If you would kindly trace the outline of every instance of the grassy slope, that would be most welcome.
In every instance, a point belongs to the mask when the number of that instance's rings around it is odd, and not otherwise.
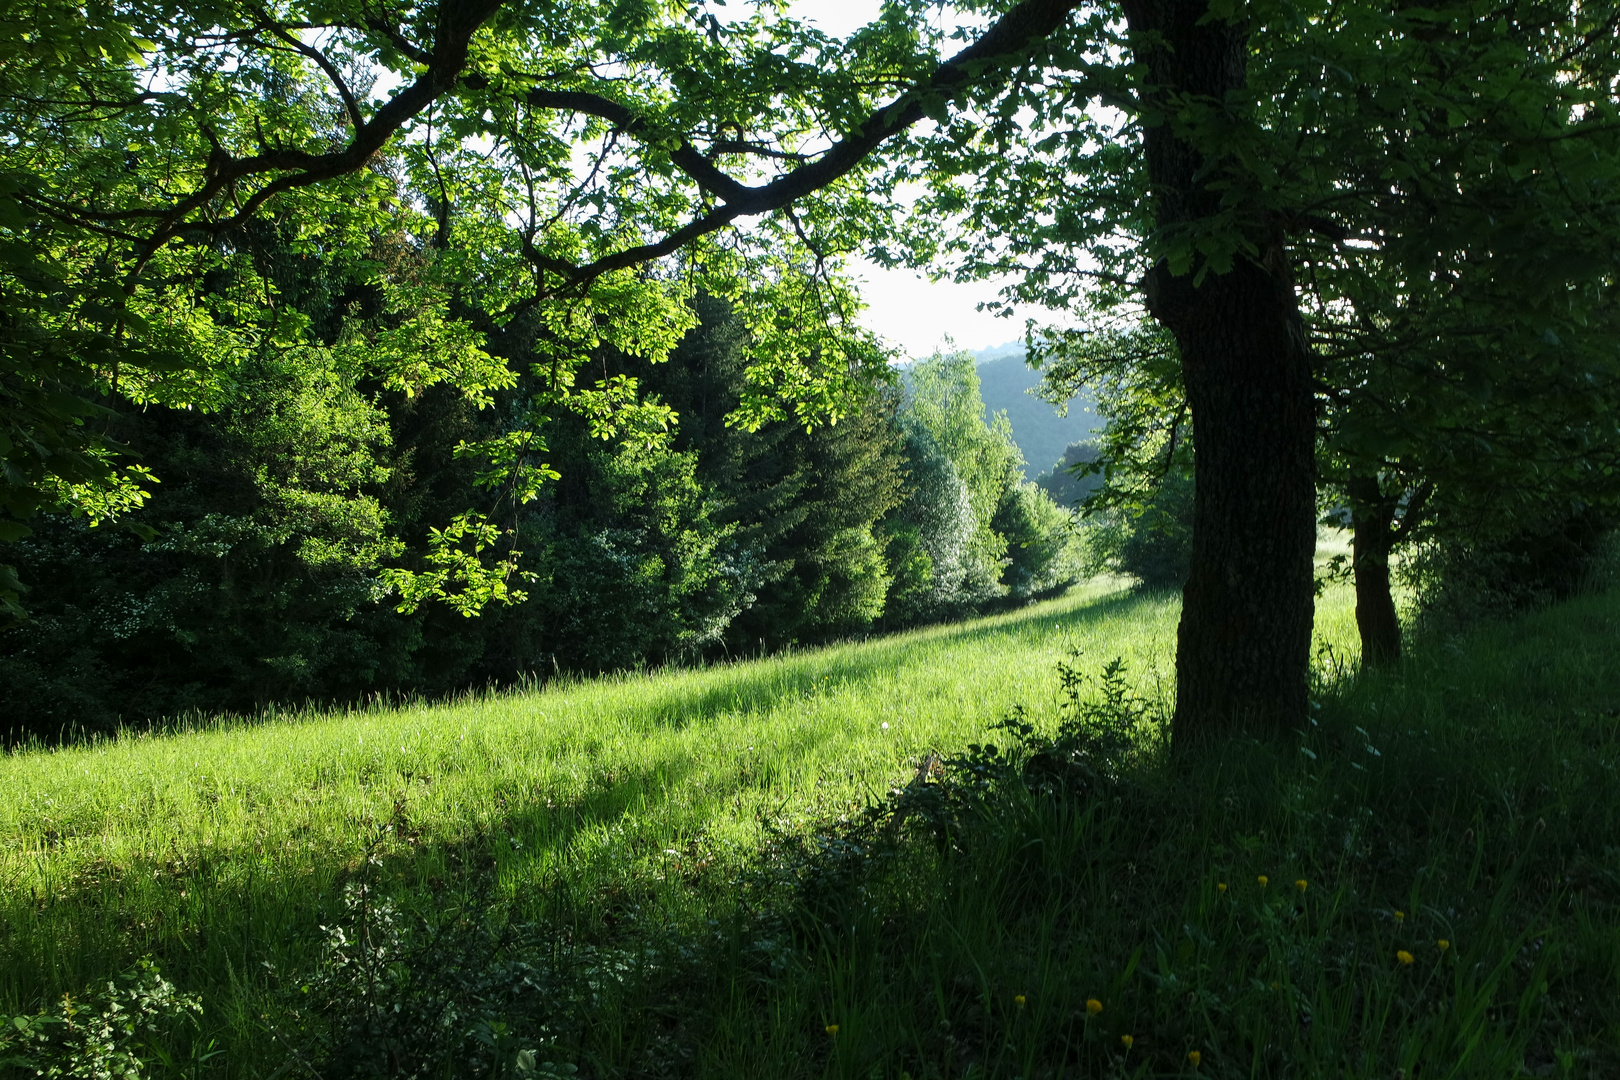
[[[1111,806],[1023,806],[953,856],[923,846],[864,891],[845,936],[795,945],[797,960],[767,979],[749,954],[651,978],[590,1011],[562,1051],[588,1075],[957,1076],[972,1062],[988,1076],[1047,1075],[1057,1059],[1085,1074],[1179,1075],[1187,1048],[1202,1048],[1209,1075],[1316,1075],[1341,1062],[1344,1075],[1383,1077],[1421,1061],[1444,1075],[1503,1075],[1506,1060],[1552,1075],[1601,1076],[1620,1065],[1620,874],[1620,736],[1620,594],[1580,601],[1411,660],[1399,677],[1352,680],[1324,693],[1321,728],[1299,747],[1233,746],[1200,761],[1150,771]],[[442,707],[324,716],[0,759],[0,1012],[32,1006],[153,953],[176,983],[205,995],[205,1032],[228,1047],[221,1074],[254,1077],[284,1058],[255,1021],[277,987],[261,961],[295,972],[313,963],[337,883],[352,875],[382,823],[385,875],[432,886],[493,869],[518,915],[592,920],[576,940],[610,940],[625,910],[653,910],[686,927],[723,908],[731,872],[758,849],[760,820],[831,812],[896,781],[923,750],[965,746],[1015,702],[1051,716],[1054,662],[1075,643],[1094,665],[1122,655],[1149,696],[1170,673],[1173,602],[1090,593],[979,621],[810,653],[694,671],[602,680]],[[1349,597],[1331,590],[1318,607],[1318,645],[1329,668],[1355,660]],[[1410,969],[1390,959],[1397,946],[1418,954]],[[1084,1007],[1091,994],[1109,1003],[1094,1021]]]
[[[1123,655],[1148,686],[1168,676],[1175,604],[1167,598],[1128,598],[1095,590],[998,616],[855,644],[698,670],[607,678],[454,704],[311,716],[0,758],[0,1011],[15,1010],[100,978],[151,952],[179,984],[203,990],[213,1017],[249,1009],[265,955],[296,966],[334,883],[356,865],[374,823],[392,823],[426,879],[444,874],[446,854],[472,844],[493,854],[508,882],[634,878],[672,849],[752,844],[757,810],[796,812],[843,802],[892,783],[919,752],[964,745],[1013,704],[1051,701],[1053,663],[1071,643],[1098,660]]]

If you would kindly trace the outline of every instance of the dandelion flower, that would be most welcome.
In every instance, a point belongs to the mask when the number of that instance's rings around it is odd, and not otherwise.
[[[1439,950],[1443,952],[1449,949],[1451,943],[1446,939],[1439,939],[1437,943]]]
[[[1265,875],[1259,875],[1257,879],[1259,885],[1263,888],[1269,885],[1269,878]]]
[[[1103,1008],[1102,1003],[1097,999],[1089,999],[1086,1003],[1086,1007],[1088,1014],[1095,1015],[1101,1012]]]
[[[1307,888],[1308,884],[1306,879],[1299,879],[1294,883],[1297,890],[1303,893]]]
[[[1396,954],[1397,960],[1404,965],[1410,965],[1414,963],[1414,958],[1413,954],[1405,950],[1398,950]]]
[[[1134,1039],[1132,1035],[1126,1034],[1121,1036],[1121,1042],[1126,1050],[1127,1052],[1133,1047]]]
[[[1404,912],[1396,909],[1393,913],[1395,920],[1399,923],[1403,922],[1406,916]]]
[[[1017,1008],[1021,1009],[1025,1007],[1026,1003],[1026,996],[1022,994],[1019,994],[1014,996],[1013,1000]]]
[[[1201,1053],[1196,1050],[1188,1052],[1188,1059],[1194,1068],[1198,1068],[1201,1063]]]
[[[827,1034],[830,1036],[836,1036],[839,1030],[839,1024],[828,1024],[825,1029]]]
[[[1217,887],[1218,892],[1223,893],[1227,892],[1227,887],[1226,883],[1222,882],[1217,884],[1216,889]]]

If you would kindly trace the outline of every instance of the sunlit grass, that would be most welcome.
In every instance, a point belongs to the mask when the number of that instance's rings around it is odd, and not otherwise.
[[[760,814],[804,814],[883,790],[920,754],[969,742],[1014,704],[1051,700],[1053,663],[1073,647],[1096,659],[1124,656],[1146,694],[1168,693],[1176,601],[1099,585],[1044,604],[983,619],[857,643],[705,668],[567,682],[528,692],[478,696],[453,704],[283,716],[0,757],[0,1008],[20,1012],[154,954],[178,983],[201,992],[215,1020],[251,1008],[270,961],[283,970],[308,961],[316,924],[377,826],[392,825],[392,866],[421,881],[454,874],[445,860],[470,845],[494,861],[509,890],[561,878],[591,889],[641,877],[698,838],[715,851],[746,851],[756,842]]]
[[[205,1017],[191,1044],[223,1046],[207,1075],[266,1077],[291,1061],[300,979],[321,966],[322,925],[344,917],[339,886],[363,875],[412,904],[488,904],[541,930],[553,961],[576,966],[590,993],[550,1019],[553,1052],[588,1076],[879,1076],[1139,1075],[1201,1074],[1374,1076],[1451,1059],[1459,1076],[1499,1076],[1507,1061],[1548,1075],[1595,1076],[1620,1060],[1620,881],[1607,861],[1620,846],[1620,656],[1614,646],[1620,601],[1604,595],[1413,652],[1399,672],[1357,679],[1349,589],[1332,585],[1317,604],[1320,726],[1279,746],[1240,741],[1196,760],[1147,771],[1127,800],[1075,804],[1012,800],[956,853],[914,843],[867,879],[772,924],[744,882],[780,856],[781,837],[819,830],[910,778],[925,754],[1008,737],[989,726],[1016,704],[1049,725],[1059,700],[1054,665],[1077,647],[1089,672],[1120,656],[1138,695],[1169,705],[1176,600],[1098,585],[1055,601],[962,624],[711,668],[578,681],[441,705],[293,715],[0,758],[0,1012],[30,1010],[153,955],[176,984],[203,997]],[[603,983],[596,965],[646,948],[679,957]]]

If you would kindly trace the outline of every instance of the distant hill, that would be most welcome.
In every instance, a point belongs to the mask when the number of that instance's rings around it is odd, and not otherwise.
[[[1026,476],[1032,480],[1061,460],[1069,444],[1085,441],[1102,426],[1089,391],[1071,399],[1067,416],[1059,416],[1054,407],[1027,391],[1039,385],[1040,373],[1029,368],[1024,360],[1025,350],[1022,341],[1007,344],[974,352],[988,417],[998,411],[1005,411],[1011,423],[1014,437],[1027,462]]]

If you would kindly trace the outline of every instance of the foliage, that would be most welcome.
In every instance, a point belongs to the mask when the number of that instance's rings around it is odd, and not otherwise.
[[[1031,474],[1050,472],[1069,445],[1089,439],[1100,424],[1095,413],[1095,403],[1088,394],[1064,404],[1061,410],[1039,397],[1041,373],[1027,363],[1025,342],[1020,341],[1013,345],[975,351],[987,418],[1001,411],[1006,412],[1017,444]]]
[[[971,610],[995,595],[995,568],[984,565],[973,542],[982,533],[973,511],[970,492],[954,465],[927,429],[918,423],[905,424],[905,447],[909,490],[907,499],[884,525],[889,536],[887,556],[895,576],[888,616],[902,625],[945,618]]]
[[[997,535],[990,522],[1005,490],[1021,476],[1023,463],[1004,415],[994,416],[986,423],[975,360],[970,353],[960,351],[948,354],[938,352],[908,369],[906,412],[929,435],[952,464],[966,488],[975,526],[970,542],[968,561],[979,572],[995,577],[1006,552],[1006,539]]]
[[[1076,508],[1098,489],[1101,483],[1101,478],[1087,467],[1098,461],[1101,448],[1095,440],[1070,444],[1048,472],[1041,473],[1034,483],[1043,488],[1060,507]]]
[[[1038,341],[1043,365],[1042,396],[1052,402],[1066,401],[1086,386],[1095,388],[1103,426],[1096,442],[1071,448],[1065,459],[1072,461],[1062,482],[1068,490],[1085,492],[1081,506],[1088,572],[1128,573],[1152,588],[1179,588],[1186,579],[1190,561],[1194,496],[1192,423],[1182,387],[1175,346],[1164,331],[1148,323],[1127,322],[1121,327],[1044,334]],[[1056,474],[1048,484],[1059,485]]]
[[[405,912],[379,891],[378,874],[388,826],[375,830],[360,873],[343,888],[338,916],[321,929],[326,941],[317,965],[294,980],[281,1043],[290,1056],[287,1068],[315,1069],[324,1077],[478,1076],[556,1080],[576,1074],[574,1065],[546,1060],[510,1026],[513,1015],[559,1018],[560,993],[574,996],[549,973],[527,961],[538,945],[530,928],[500,923],[487,894],[468,904]]]
[[[1195,547],[1180,684],[1188,737],[1243,715],[1285,732],[1305,708],[1305,620],[1317,415],[1328,418],[1328,475],[1335,483],[1381,477],[1387,486],[1375,503],[1401,503],[1433,484],[1436,499],[1472,502],[1468,473],[1522,505],[1521,522],[1546,521],[1584,485],[1606,488],[1614,439],[1612,318],[1617,244],[1613,81],[1620,62],[1611,7],[1461,2],[1433,7],[1304,3],[1260,5],[1127,3],[1075,19],[1019,84],[970,92],[938,127],[918,133],[908,175],[931,189],[913,208],[910,255],[948,263],[959,277],[1017,273],[1004,301],[1083,310],[1093,332],[1146,311],[1174,334],[1207,454],[1200,468],[1224,474],[1200,487],[1198,523],[1212,534]],[[1386,548],[1397,527],[1379,523],[1373,549]],[[1383,551],[1361,560],[1380,570]]]
[[[709,296],[698,300],[700,322],[666,363],[646,366],[637,374],[680,418],[673,445],[696,455],[699,481],[725,520],[735,525],[735,545],[757,564],[751,603],[738,613],[724,637],[727,648],[749,651],[867,632],[888,603],[891,574],[875,530],[903,496],[898,439],[890,391],[880,387],[856,399],[854,410],[835,423],[810,427],[780,419],[752,428],[731,421],[747,389],[748,332],[729,305]]]
[[[309,326],[281,305],[283,283],[244,257],[244,238],[273,218],[299,255],[366,280],[384,322],[342,342],[348,356],[406,395],[449,381],[482,405],[522,375],[485,351],[487,340],[521,326],[549,379],[510,427],[466,448],[486,461],[486,480],[523,502],[547,475],[527,462],[546,420],[570,411],[609,431],[643,415],[620,378],[587,370],[607,350],[650,359],[666,357],[692,323],[687,303],[700,290],[731,299],[751,334],[749,371],[735,419],[749,427],[791,416],[807,427],[838,421],[884,367],[885,351],[852,321],[856,303],[839,255],[881,222],[890,191],[873,153],[969,80],[1006,78],[1023,47],[1062,21],[1063,4],[1008,22],[982,45],[941,63],[942,35],[917,11],[901,10],[843,42],[768,9],[724,21],[700,9],[588,4],[537,12],[491,0],[450,0],[432,9],[375,10],[366,4],[215,4],[203,13],[180,3],[39,13],[17,2],[0,11],[7,52],[0,173],[0,393],[6,541],[25,534],[24,518],[61,501],[103,518],[135,508],[145,486],[85,420],[126,404],[213,406],[237,359],[259,349],[311,344]],[[396,568],[389,579],[413,601],[448,589],[462,605],[515,599],[511,553],[444,540],[437,563]],[[487,504],[432,525],[479,538]],[[410,274],[375,254],[379,236],[409,254]],[[15,612],[21,584],[6,570],[0,600]],[[243,286],[221,293],[210,284],[222,275]],[[637,269],[678,253],[680,264]]]
[[[367,5],[149,5],[133,11],[8,12],[3,202],[6,535],[48,503],[107,520],[147,500],[151,478],[84,422],[110,403],[219,407],[241,357],[316,342],[274,271],[253,260],[253,232],[273,219],[297,253],[372,286],[380,319],[330,342],[383,386],[408,395],[450,382],[481,406],[533,375],[524,404],[465,447],[487,495],[413,529],[414,554],[386,578],[410,604],[446,592],[462,610],[520,597],[517,516],[552,480],[541,430],[566,413],[615,438],[668,420],[602,357],[665,358],[693,322],[689,301],[701,292],[729,299],[750,333],[748,374],[732,418],[747,428],[791,417],[810,427],[844,418],[884,370],[885,352],[852,322],[857,303],[840,259],[861,247],[966,274],[1024,271],[1016,298],[1062,307],[1100,284],[1099,311],[1168,310],[1167,293],[1247,274],[1271,283],[1250,326],[1292,326],[1301,309],[1293,283],[1310,281],[1316,341],[1364,323],[1375,337],[1329,351],[1328,395],[1366,388],[1442,434],[1473,426],[1465,398],[1372,379],[1416,324],[1415,370],[1465,388],[1491,384],[1525,352],[1542,371],[1556,366],[1534,340],[1572,342],[1575,372],[1614,385],[1591,343],[1606,340],[1613,269],[1613,41],[1606,8],[1458,2],[1432,10],[1292,3],[1242,11],[1220,3],[1182,22],[1219,56],[1164,48],[1171,5],[1127,4],[1118,12],[1052,0],[968,9],[956,57],[926,4],[901,3],[841,42],[769,7],[724,22],[701,6],[571,5],[526,12],[494,0],[455,0],[439,7],[380,12]],[[1571,480],[1585,468],[1570,446],[1611,444],[1613,422],[1590,410],[1566,424],[1574,395],[1561,390],[1549,418],[1518,433],[1558,459],[1502,474],[1520,485],[1545,467]],[[878,610],[880,534],[852,524],[830,541],[855,576],[831,588],[839,625],[859,628]],[[968,489],[977,522],[968,560],[981,570],[1006,558],[987,522],[1002,502],[951,439],[935,433]],[[1289,490],[1308,488],[1309,389],[1300,377],[1293,449],[1260,460],[1299,462]],[[1293,557],[1277,605],[1304,612],[1306,525],[1290,522]],[[1269,671],[1297,713],[1304,687],[1303,624],[1289,634],[1291,672]],[[1268,436],[1271,426],[1213,415],[1205,402],[1204,440]],[[1514,327],[1507,347],[1440,355],[1432,343]],[[900,184],[925,182],[908,231],[889,228]],[[1333,428],[1351,457],[1356,426],[1385,437],[1391,424],[1344,413]],[[1207,527],[1237,531],[1262,518],[1240,506],[1199,515]],[[18,611],[23,580],[0,569],[0,602]],[[1193,187],[1184,192],[1153,145],[1171,148]],[[919,571],[918,544],[904,540],[895,565]],[[1205,319],[1177,330],[1218,347]],[[1256,552],[1255,544],[1201,544],[1199,552]],[[1415,449],[1400,470],[1442,468]],[[521,348],[489,349],[501,335],[526,336]],[[1226,80],[1205,95],[1200,72]],[[1200,580],[1240,579],[1207,566]]]
[[[734,541],[735,526],[718,519],[725,505],[698,484],[696,454],[677,451],[664,440],[602,447],[582,430],[552,440],[567,480],[541,500],[520,527],[537,569],[532,601],[508,615],[504,625],[525,635],[527,644],[512,657],[517,666],[543,657],[571,671],[595,671],[634,666],[638,663],[695,659],[720,642],[734,617],[752,601],[759,578],[756,556]]]
[[[1416,623],[1422,630],[1443,636],[1482,619],[1498,619],[1524,609],[1572,597],[1591,584],[1610,552],[1615,518],[1593,506],[1540,520],[1523,516],[1470,532],[1448,521],[1448,508],[1440,509],[1437,521],[1422,541],[1412,545],[1397,566],[1398,577],[1413,596]]]
[[[1192,541],[1194,485],[1190,469],[1181,464],[1162,478],[1151,500],[1138,509],[1105,511],[1083,527],[1089,567],[1093,572],[1111,572],[1132,575],[1148,588],[1179,588],[1187,579]]]
[[[809,428],[785,418],[752,429],[729,422],[748,389],[747,331],[723,300],[700,300],[700,321],[668,364],[604,354],[603,363],[620,367],[618,404],[600,416],[565,411],[546,421],[545,436],[515,444],[550,373],[545,367],[484,402],[442,382],[406,392],[355,362],[342,342],[390,325],[380,297],[344,301],[349,286],[308,262],[276,270],[333,347],[295,347],[245,359],[211,414],[156,406],[117,421],[118,437],[167,476],[145,518],[156,531],[147,540],[52,513],[17,549],[34,584],[35,619],[0,647],[13,736],[98,732],[190,711],[247,711],[294,699],[351,700],[380,692],[448,693],[469,684],[700,660],[718,653],[816,642],[918,617],[891,584],[905,568],[896,535],[956,508],[956,489],[906,490],[894,394],[877,390],[841,422]],[[1019,597],[1072,580],[1073,564],[1054,508],[1008,487],[995,526],[1015,535]],[[506,441],[544,481],[522,495],[468,448]],[[931,611],[966,611],[997,590],[988,567],[973,594],[947,572]],[[489,355],[512,369],[539,366],[522,333],[492,339]],[[494,475],[498,517],[466,511]],[[969,506],[962,539],[928,534],[940,561],[974,529]],[[263,255],[272,264],[285,253],[272,242]]]
[[[902,620],[946,617],[1008,593],[1020,598],[1069,584],[1079,576],[1068,518],[1045,493],[1023,479],[1023,461],[1004,413],[986,419],[974,356],[961,351],[917,361],[907,371],[903,411],[913,489],[912,504],[900,511],[891,529],[897,578],[895,616]]]
[[[5,1017],[0,1025],[0,1068],[50,1080],[136,1080],[150,1064],[174,1065],[159,1055],[155,1063],[148,1041],[181,1019],[195,1025],[202,1008],[195,996],[179,993],[150,960],[143,960],[119,978],[76,999],[65,995],[55,1008],[28,1015]],[[205,1051],[196,1060],[197,1065],[218,1053]]]
[[[31,537],[15,545],[19,563],[33,582],[32,620],[0,642],[8,720],[22,730],[50,736],[67,727],[90,731],[187,710],[248,710],[279,698],[356,696],[404,678],[415,637],[411,623],[391,618],[380,608],[379,568],[401,550],[380,495],[392,478],[389,420],[325,350],[294,349],[247,361],[235,372],[233,396],[214,414],[155,406],[120,419],[114,433],[168,475],[145,514],[151,536],[108,530],[65,515],[42,517]]]
[[[1083,576],[1072,515],[1056,505],[1047,493],[1034,483],[1020,479],[1007,487],[991,521],[992,528],[1007,541],[1009,555],[1001,578],[1012,598],[1025,599],[1038,595],[1050,595],[1073,584]]]

